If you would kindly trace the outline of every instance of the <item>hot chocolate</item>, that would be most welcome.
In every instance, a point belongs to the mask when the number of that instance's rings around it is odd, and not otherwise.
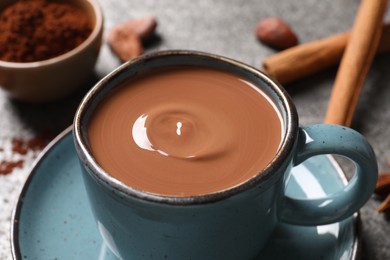
[[[283,124],[279,113],[268,96],[246,79],[234,74],[220,70],[202,67],[188,66],[171,68],[153,72],[127,82],[115,90],[99,104],[89,122],[88,134],[92,152],[98,164],[109,174],[127,185],[146,192],[168,196],[187,196],[213,193],[236,186],[255,176],[268,165],[275,155],[281,143]]]

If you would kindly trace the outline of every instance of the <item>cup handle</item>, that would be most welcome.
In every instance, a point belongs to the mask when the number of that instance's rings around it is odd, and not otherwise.
[[[297,165],[309,158],[316,155],[325,154],[336,154],[344,156],[350,159],[354,162],[356,167],[355,174],[344,188],[337,192],[326,197],[317,199],[300,199],[284,196],[280,205],[279,214],[279,219],[283,222],[291,224],[304,225],[308,226],[328,224],[340,221],[350,216],[361,208],[370,197],[376,185],[378,171],[374,152],[369,144],[363,136],[350,128],[334,125],[319,124],[300,128],[296,153],[293,161],[293,165]]]

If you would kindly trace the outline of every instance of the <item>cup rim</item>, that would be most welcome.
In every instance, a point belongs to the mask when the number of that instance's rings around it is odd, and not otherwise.
[[[76,55],[81,52],[89,46],[95,39],[99,37],[100,34],[103,29],[103,25],[104,21],[103,13],[100,6],[96,0],[81,0],[88,3],[91,5],[93,12],[95,16],[95,20],[92,31],[88,37],[80,44],[74,48],[64,53],[54,57],[48,59],[30,62],[12,62],[8,61],[0,60],[0,68],[25,69],[47,66],[66,60]]]
[[[251,66],[236,60],[222,56],[199,51],[185,50],[170,50],[168,51],[159,51],[146,54],[125,63],[114,70],[98,82],[85,96],[81,102],[75,114],[73,128],[74,141],[79,158],[83,164],[82,167],[89,169],[88,174],[101,184],[118,192],[122,195],[128,196],[146,201],[174,205],[195,205],[215,202],[226,199],[252,188],[260,183],[273,178],[278,180],[282,174],[276,174],[277,169],[289,163],[287,159],[296,143],[295,137],[298,133],[298,116],[295,106],[292,101],[287,92],[281,85],[259,70]],[[83,116],[88,106],[92,103],[94,98],[108,82],[118,77],[122,71],[131,66],[136,66],[141,63],[156,58],[163,58],[167,56],[194,56],[218,60],[223,63],[231,65],[240,69],[259,78],[265,82],[279,98],[286,113],[285,126],[285,133],[281,141],[280,147],[272,160],[258,174],[242,183],[226,189],[207,194],[187,196],[176,196],[155,194],[128,186],[111,176],[98,165],[88,147],[86,140],[84,140],[82,133]]]

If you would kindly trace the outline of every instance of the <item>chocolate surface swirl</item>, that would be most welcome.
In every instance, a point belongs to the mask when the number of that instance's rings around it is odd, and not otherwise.
[[[91,119],[89,127],[89,137],[92,150],[97,162],[112,176],[124,183],[137,189],[151,193],[169,196],[185,196],[198,195],[216,192],[238,185],[256,175],[272,160],[281,142],[282,126],[280,116],[266,95],[247,81],[237,75],[218,70],[198,67],[188,67],[180,68],[176,67],[147,75],[127,83],[114,92],[100,104]]]

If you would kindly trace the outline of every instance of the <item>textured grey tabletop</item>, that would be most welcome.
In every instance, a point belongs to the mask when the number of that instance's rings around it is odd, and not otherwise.
[[[260,68],[263,59],[275,51],[260,44],[254,37],[254,28],[258,20],[270,16],[278,16],[290,23],[302,43],[307,42],[351,29],[360,0],[325,0],[321,1],[309,0],[294,1],[286,0],[199,0],[195,1],[177,0],[146,0],[142,1],[128,0],[100,0],[106,20],[105,25],[106,31],[116,24],[126,20],[144,15],[155,15],[159,21],[158,31],[159,39],[146,48],[146,52],[171,49],[190,49],[210,52],[230,57]],[[43,133],[57,134],[71,124],[75,110],[83,94],[99,79],[119,65],[118,61],[104,44],[96,69],[95,75],[91,77],[91,83],[84,89],[67,98],[51,104],[39,105],[24,104],[10,99],[0,89],[0,160],[21,158],[25,161],[23,169],[16,168],[12,173],[0,176],[0,260],[11,259],[9,230],[11,214],[20,190],[38,151],[30,151],[23,156],[13,154],[11,149],[13,137],[27,139]],[[353,121],[352,127],[364,135],[372,145],[377,155],[379,171],[387,170],[386,160],[390,155],[390,53],[376,57],[367,78]],[[322,122],[324,117],[335,76],[336,69],[331,69],[313,76],[285,86],[295,102],[300,116],[300,123],[304,125]],[[360,210],[362,223],[361,240],[361,259],[390,259],[390,215],[376,213],[376,209],[380,202],[374,197]],[[385,19],[389,22],[390,14],[388,11]]]

